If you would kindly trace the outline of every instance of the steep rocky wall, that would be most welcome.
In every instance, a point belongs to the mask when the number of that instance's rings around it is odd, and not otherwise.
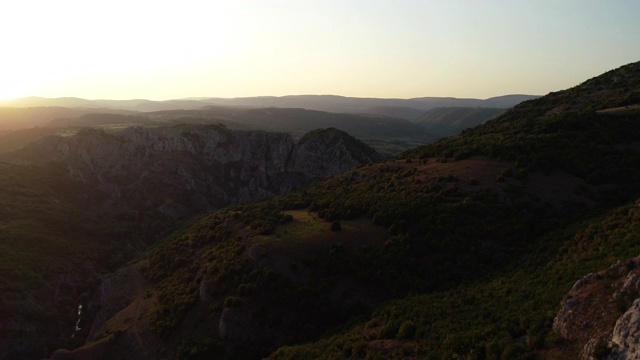
[[[342,131],[334,129],[327,129],[323,130],[316,130],[304,136],[297,144],[287,165],[288,172],[294,172],[303,174],[314,179],[318,179],[333,175],[337,175],[361,164],[380,161],[381,157],[373,149]]]
[[[66,164],[72,177],[95,184],[97,188],[111,195],[112,199],[109,206],[122,206],[156,210],[173,219],[182,218],[194,212],[204,211],[229,205],[254,202],[290,192],[326,177],[336,175],[358,165],[377,161],[382,158],[372,149],[342,131],[331,129],[313,131],[296,144],[289,134],[258,131],[232,131],[217,125],[178,126],[145,128],[139,127],[128,128],[116,133],[107,133],[101,130],[85,128],[75,135],[68,137],[55,136],[46,138],[2,159],[14,162],[34,162],[59,161]]]

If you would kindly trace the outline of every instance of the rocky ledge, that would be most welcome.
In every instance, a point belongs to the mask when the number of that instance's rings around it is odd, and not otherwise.
[[[577,281],[562,301],[560,310],[554,320],[554,330],[578,347],[580,354],[575,354],[581,359],[640,359],[640,256],[624,262],[619,261],[608,269],[595,273],[589,274]]]

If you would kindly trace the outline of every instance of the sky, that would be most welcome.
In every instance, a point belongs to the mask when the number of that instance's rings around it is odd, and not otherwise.
[[[295,0],[182,0],[178,1],[116,0],[22,0],[0,2],[0,100],[29,96],[58,97],[74,96],[89,99],[146,99],[159,100],[195,97],[229,97],[328,94],[358,97],[403,98],[434,96],[481,98],[510,94],[544,94],[573,86],[609,70],[640,59],[640,1],[634,0]]]

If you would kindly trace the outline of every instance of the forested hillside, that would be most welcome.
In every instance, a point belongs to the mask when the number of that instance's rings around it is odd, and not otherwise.
[[[564,296],[581,277],[638,255],[636,203],[640,193],[640,123],[635,105],[640,101],[640,62],[618,68],[575,87],[526,102],[479,127],[404,154],[399,158],[357,168],[299,192],[262,203],[230,208],[205,216],[149,253],[135,267],[120,271],[135,271],[145,278],[144,289],[103,317],[110,318],[78,353],[114,356],[134,351],[146,354],[145,358],[158,358],[157,351],[175,358],[258,358],[267,356],[278,359],[323,358],[577,358],[585,345],[552,329]],[[134,303],[144,307],[146,316],[132,323],[118,321]],[[142,330],[149,339],[146,346],[130,345]],[[617,301],[623,313],[635,298],[631,294]],[[612,344],[603,343],[589,355],[604,355]],[[116,275],[112,282],[126,281]]]
[[[144,127],[77,130],[73,132],[38,130],[1,134],[9,140],[2,156],[0,250],[4,266],[0,278],[0,358],[259,359],[353,358],[466,359],[603,358],[636,352],[632,320],[640,291],[637,229],[640,195],[640,63],[632,63],[562,91],[521,104],[473,129],[385,160],[360,141],[337,129],[316,130],[295,138],[289,134],[230,129],[217,124],[193,124],[193,119],[245,121],[242,126],[307,127],[296,122],[301,117],[318,124],[345,123],[357,130],[401,137],[413,128],[381,117],[377,128],[360,129],[360,124],[378,118],[290,109],[213,109],[150,113],[143,117],[124,115],[94,115],[59,121],[68,125],[140,122]],[[149,127],[146,120],[163,122],[189,115],[183,123]]]
[[[131,128],[109,133],[97,129],[85,128],[72,135],[48,135],[18,150],[4,153],[0,165],[0,257],[2,264],[0,277],[0,358],[43,358],[59,347],[74,348],[83,344],[100,321],[100,311],[118,307],[120,303],[102,307],[102,300],[111,294],[126,294],[127,286],[105,286],[103,281],[106,275],[117,270],[176,229],[190,223],[191,217],[226,206],[254,202],[287,193],[331,175],[335,175],[358,165],[381,160],[380,155],[363,143],[336,129],[317,130],[306,135],[296,144],[289,134],[254,131],[232,131],[220,125],[180,125],[168,127]],[[22,142],[33,132],[23,130],[5,134],[6,138]],[[137,284],[128,278],[127,285]]]
[[[507,109],[497,108],[465,108],[460,107],[456,108],[436,108],[428,111],[413,121],[422,126],[431,133],[436,134],[441,137],[456,135],[465,129],[472,128],[482,123],[503,113]]]

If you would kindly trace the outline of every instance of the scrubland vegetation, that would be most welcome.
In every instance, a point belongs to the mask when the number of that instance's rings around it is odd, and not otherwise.
[[[376,164],[364,165],[291,194],[252,204],[230,207],[197,216],[181,227],[151,213],[106,211],[99,193],[79,182],[67,183],[64,166],[47,164],[47,177],[39,176],[42,167],[3,164],[0,188],[5,206],[1,209],[2,311],[21,309],[21,315],[46,322],[58,316],[29,297],[45,284],[51,284],[55,275],[81,273],[93,265],[92,274],[105,273],[127,263],[144,262],[144,278],[150,283],[143,296],[151,302],[149,322],[163,347],[155,350],[170,358],[262,358],[285,359],[330,358],[523,359],[576,357],[575,345],[551,329],[561,301],[578,278],[639,254],[640,180],[640,113],[625,106],[640,104],[640,62],[596,77],[574,88],[524,103],[480,126]],[[60,280],[58,284],[76,285],[61,311],[74,308],[77,299],[93,297],[99,278],[78,276],[78,281]],[[55,345],[74,347],[83,345],[67,336]],[[107,327],[103,332],[114,339],[123,334]],[[632,297],[621,298],[620,311],[629,307]]]

